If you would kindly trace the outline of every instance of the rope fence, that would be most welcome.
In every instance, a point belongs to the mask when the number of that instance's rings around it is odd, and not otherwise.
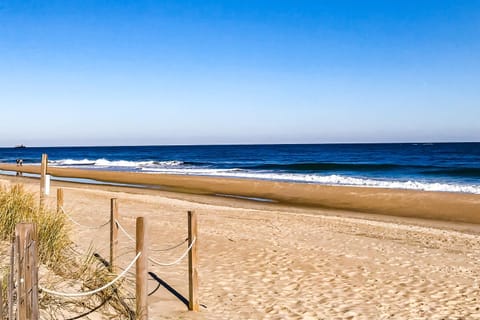
[[[120,223],[117,219],[115,222],[117,227],[118,227],[120,231],[122,231],[123,234],[130,240],[134,243],[135,243],[135,239],[128,233]]]
[[[173,245],[170,247],[158,249],[155,249],[149,248],[150,251],[160,252],[164,252],[173,250],[181,246],[185,243],[188,242],[188,238],[186,238],[186,239],[177,244]],[[130,241],[135,242],[135,240],[126,230],[117,219],[115,222],[120,231],[122,231],[122,232]]]
[[[118,275],[111,281],[103,286],[93,290],[85,292],[74,293],[60,292],[45,288],[39,284],[40,292],[44,292],[52,295],[64,297],[82,297],[96,294],[106,289],[116,283],[120,279],[124,277],[127,273],[133,266],[141,255],[140,251],[128,265],[123,272]]]
[[[170,263],[163,263],[158,261],[153,258],[149,257],[148,260],[160,266],[172,266],[177,264],[181,262],[190,251],[192,248],[196,240],[194,237],[191,243],[183,254],[176,260]]]
[[[196,239],[193,240],[188,247],[180,257],[172,262],[166,263],[161,262],[151,257],[148,258],[149,261],[157,265],[162,266],[172,266],[177,264],[181,262],[186,256],[194,244]],[[69,214],[65,210],[63,206],[60,206],[60,210],[68,217],[71,222],[80,227],[93,230],[94,229],[100,229],[108,225],[111,221],[110,219],[106,222],[98,226],[89,226],[82,224],[77,221]],[[170,251],[175,249],[181,246],[185,243],[189,241],[187,237],[186,239],[177,244],[171,246],[166,248],[159,248],[157,249],[149,248],[149,251],[162,252]],[[136,241],[126,230],[118,220],[115,220],[115,223],[119,230],[133,243]],[[118,240],[115,242],[118,243]]]
[[[196,240],[196,238],[195,237],[185,251],[181,254],[179,258],[178,258],[172,262],[167,263],[161,262],[151,257],[148,258],[149,261],[157,265],[162,266],[172,266],[177,264],[181,262],[186,256],[190,251],[194,244]],[[162,252],[173,250],[179,247],[185,243],[189,241],[187,237],[186,239],[179,243],[170,247],[163,249],[150,249],[149,247],[149,251],[153,251]],[[115,223],[118,228],[130,241],[135,242],[135,240],[126,230],[118,220],[115,220]]]
[[[148,276],[152,277],[153,272],[148,272],[148,262],[161,266],[175,266],[188,256],[188,285],[189,291],[188,310],[199,311],[198,292],[197,231],[196,214],[188,210],[188,236],[180,242],[163,248],[149,248],[147,227],[145,217],[135,217],[123,216],[122,219],[136,219],[136,234],[134,238],[120,222],[116,203],[116,199],[111,199],[111,216],[107,221],[97,226],[87,225],[76,220],[65,208],[63,204],[63,189],[57,188],[57,212],[63,214],[70,222],[79,227],[90,230],[99,230],[110,224],[110,261],[103,260],[105,265],[115,276],[111,281],[93,290],[76,292],[63,292],[41,285],[38,276],[39,264],[36,260],[38,256],[38,246],[36,242],[36,233],[37,227],[33,224],[19,224],[18,231],[21,237],[16,236],[12,244],[10,271],[8,282],[8,315],[20,320],[29,319],[38,319],[38,293],[65,298],[76,298],[92,296],[112,287],[116,289],[116,283],[130,275],[135,274],[136,310],[135,315],[136,319],[144,320],[148,319],[148,312],[147,297],[155,293],[163,285],[154,277],[158,284],[153,291],[148,292]],[[118,238],[118,229],[130,241],[135,244],[135,256],[126,267],[118,267],[115,260],[123,255],[117,254]],[[186,249],[182,251],[179,257],[170,262],[163,262],[148,256],[148,252],[168,252],[179,248],[186,243],[188,244]],[[48,194],[45,190],[45,181],[41,178],[41,207],[45,202]],[[47,173],[46,154],[42,158],[42,177]],[[116,272],[116,268],[121,269],[121,272]],[[135,272],[131,271],[135,264]]]
[[[82,224],[77,221],[69,214],[64,210],[63,206],[59,206],[60,210],[64,213],[67,218],[76,225],[81,227],[84,228],[93,230],[94,229],[100,229],[110,224],[110,219],[106,222],[105,223],[98,226],[89,226]]]
[[[188,242],[188,238],[186,238],[186,239],[179,243],[170,247],[164,248],[155,248],[157,249],[150,248],[150,251],[159,252],[164,252],[173,250],[181,246],[185,243]]]
[[[110,261],[108,265],[109,269],[113,272],[119,267],[116,266],[118,240],[118,230],[131,242],[136,244],[137,255],[135,259],[131,262],[127,268],[118,268],[123,270],[115,279],[100,288],[92,291],[94,293],[104,290],[129,273],[131,266],[136,263],[136,283],[143,282],[143,289],[136,289],[137,293],[143,290],[145,297],[148,293],[146,289],[147,277],[139,277],[138,269],[145,269],[141,272],[147,272],[147,261],[159,266],[166,267],[177,265],[188,256],[188,273],[189,295],[188,306],[189,310],[199,311],[198,292],[198,277],[197,236],[197,229],[196,214],[190,210],[188,213],[188,236],[180,242],[163,248],[150,248],[146,242],[147,235],[141,235],[140,240],[138,231],[139,225],[139,219],[144,219],[140,217],[136,217],[137,231],[136,237],[132,236],[122,224],[120,221],[116,197],[111,199],[110,210],[110,219],[106,222],[98,226],[86,226],[73,219],[65,210],[63,206],[63,190],[57,193],[60,197],[61,203],[57,203],[57,207],[77,225],[89,229],[101,229],[110,223]],[[188,243],[187,248],[181,253],[179,257],[170,262],[163,262],[156,258],[151,257],[147,255],[138,255],[139,252],[166,252],[179,248],[186,243]],[[146,304],[146,298],[137,299],[137,310],[141,304]],[[76,296],[83,296],[88,293],[63,293]],[[49,289],[41,288],[46,293],[52,292],[59,293]],[[122,216],[122,219],[133,219],[133,217],[126,216]],[[139,240],[144,249],[139,251]],[[143,230],[143,222],[140,224]]]

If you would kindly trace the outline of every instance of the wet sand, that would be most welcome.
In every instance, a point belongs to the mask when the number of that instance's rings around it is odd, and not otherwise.
[[[283,204],[299,206],[307,206],[377,214],[430,219],[471,223],[480,223],[480,195],[442,192],[425,192],[410,190],[387,189],[364,187],[329,186],[314,184],[280,182],[244,179],[191,176],[179,175],[155,174],[74,169],[49,167],[48,174],[59,177],[90,179],[107,182],[160,187],[166,190],[213,195],[218,194],[239,196],[273,200]],[[39,173],[40,168],[36,166],[23,166],[24,172]],[[16,170],[16,165],[1,164],[0,170]]]

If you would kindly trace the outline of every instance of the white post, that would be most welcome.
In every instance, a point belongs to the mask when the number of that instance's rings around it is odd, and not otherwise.
[[[47,174],[45,177],[45,180],[44,193],[47,197],[48,196],[50,192],[50,184],[51,176]]]
[[[45,183],[47,172],[48,157],[47,154],[42,154],[41,168],[40,175],[40,207],[43,207],[45,198]]]

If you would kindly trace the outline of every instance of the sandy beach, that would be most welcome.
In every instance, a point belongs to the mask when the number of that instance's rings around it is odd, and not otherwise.
[[[0,249],[0,320],[134,320],[391,320],[480,320],[480,57],[480,1],[0,1]]]
[[[121,221],[127,231],[134,235],[134,217],[145,216],[149,221],[151,249],[168,247],[185,240],[187,229],[186,211],[193,210],[198,214],[199,236],[199,296],[202,307],[199,313],[188,312],[185,305],[162,286],[149,299],[150,319],[480,319],[480,269],[478,265],[480,252],[480,199],[479,195],[293,184],[235,179],[89,172],[82,170],[49,168],[49,172],[54,175],[167,187],[162,190],[154,189],[79,184],[53,181],[48,203],[55,207],[55,189],[62,186],[65,193],[65,211],[80,224],[97,226],[109,219],[110,198],[118,198]],[[87,250],[91,243],[101,255],[108,256],[108,227],[98,230],[84,228],[72,223],[72,238],[80,250]],[[187,266],[184,262],[171,268],[150,264],[148,268],[184,296],[188,296]],[[0,176],[0,183],[5,186],[20,182],[33,192],[38,192],[39,184],[37,179]],[[151,252],[155,259],[167,262],[175,259],[184,251],[183,247],[170,252]],[[127,237],[121,240],[122,266],[132,259],[133,248]],[[211,195],[226,194],[270,199],[275,202],[261,202]],[[155,289],[156,281],[150,280],[151,290]]]

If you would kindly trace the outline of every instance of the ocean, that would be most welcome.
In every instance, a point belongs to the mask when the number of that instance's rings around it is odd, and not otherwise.
[[[16,159],[23,159],[23,163],[39,165],[42,153],[47,153],[49,158],[49,166],[71,167],[95,170],[107,170],[141,172],[152,174],[164,173],[173,174],[229,177],[323,184],[328,185],[341,185],[471,193],[480,194],[480,143],[401,143],[397,144],[307,144],[285,145],[233,145],[189,146],[126,146],[104,147],[52,147],[0,148],[0,163],[15,163]]]

